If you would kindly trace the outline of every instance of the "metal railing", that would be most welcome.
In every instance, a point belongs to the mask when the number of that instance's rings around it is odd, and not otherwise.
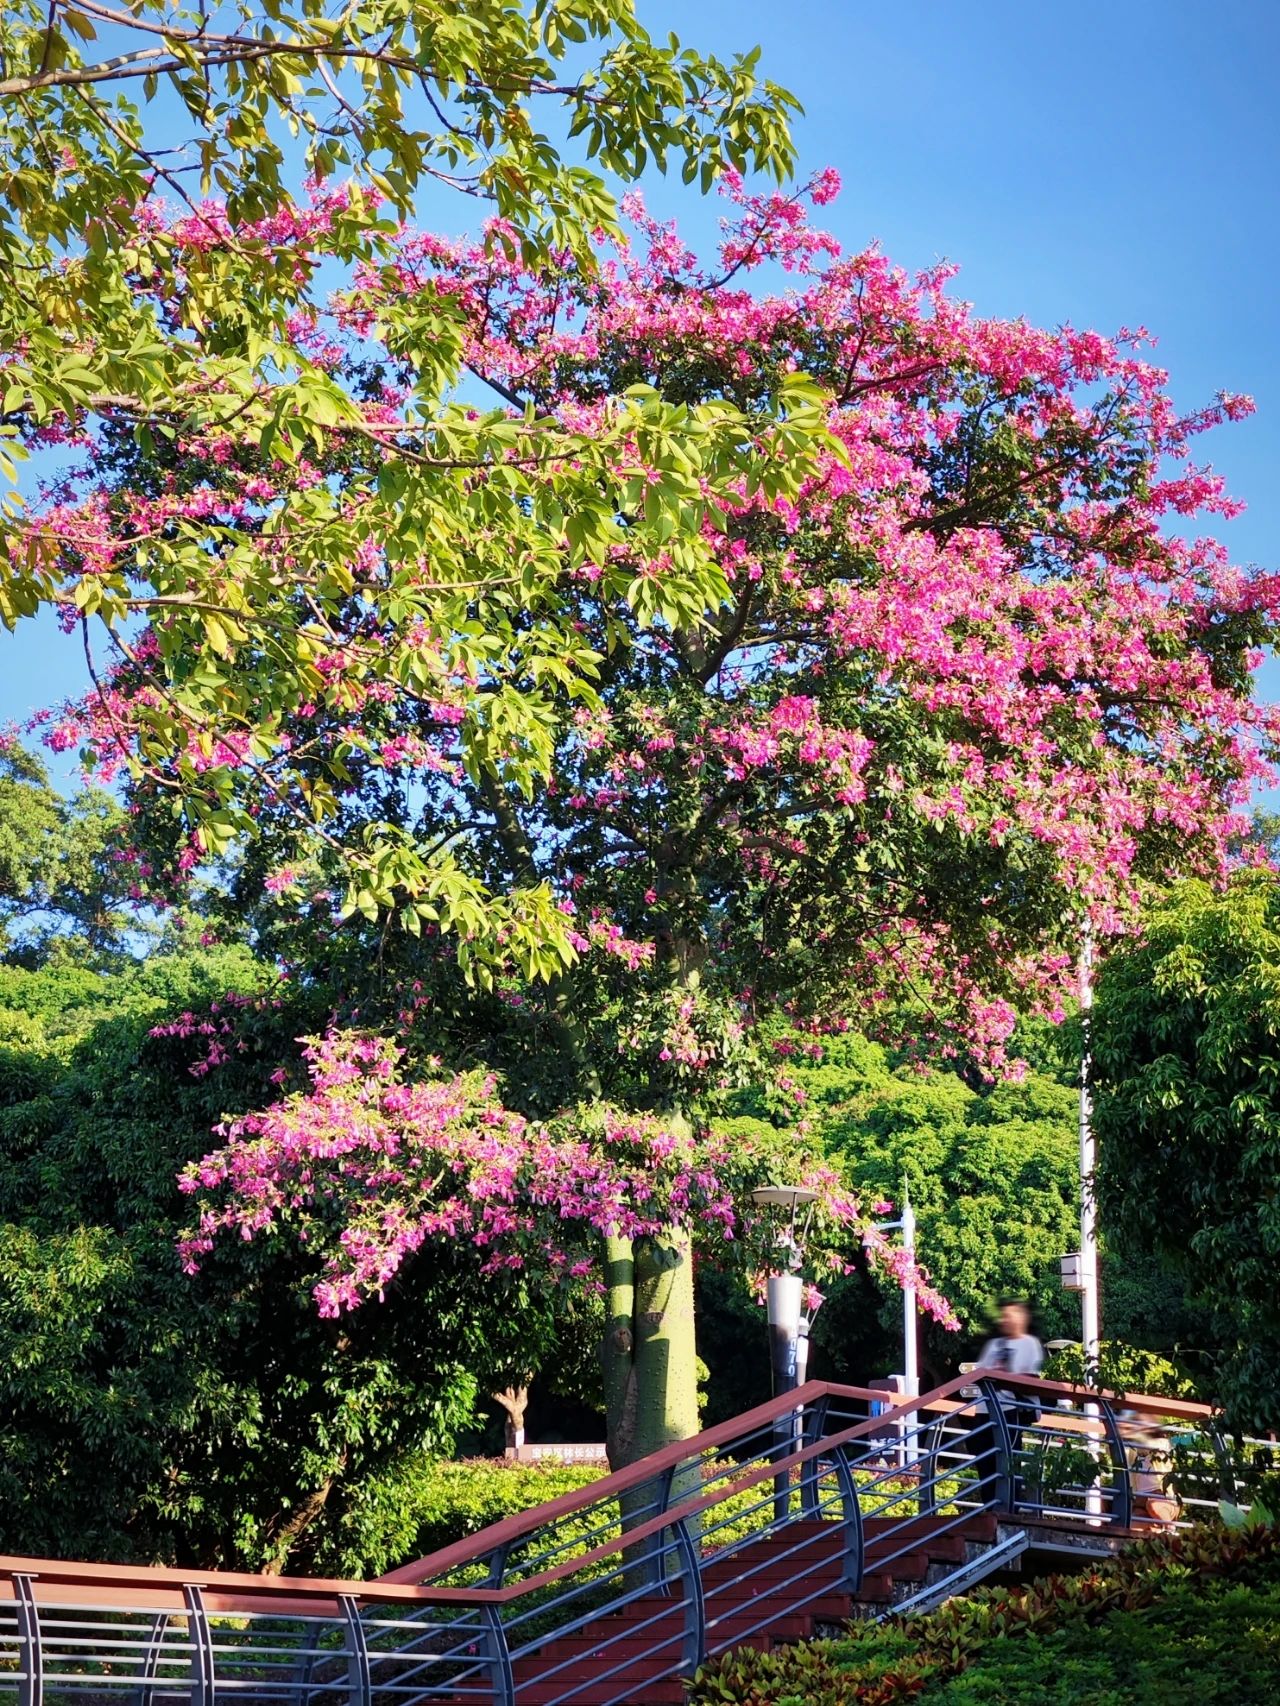
[[[1158,1520],[1184,1520],[1227,1484],[1239,1496],[1241,1462],[1232,1460],[1204,1407],[1082,1393],[1076,1388],[978,1371],[886,1410],[877,1391],[817,1382],[373,1582],[306,1580],[0,1558],[0,1694],[17,1694],[17,1706],[128,1699],[130,1706],[208,1706],[233,1696],[247,1706],[467,1706],[610,1706],[667,1677],[687,1676],[708,1656],[763,1633],[798,1633],[803,1617],[843,1617],[855,1595],[883,1610],[905,1581],[914,1600],[928,1572],[981,1570],[980,1549],[995,1542],[995,1518],[1128,1532]],[[1153,1441],[1183,1453],[1185,1472],[1171,1517],[1146,1511]]]

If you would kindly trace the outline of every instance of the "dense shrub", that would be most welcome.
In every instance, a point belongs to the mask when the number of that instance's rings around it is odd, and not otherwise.
[[[1040,1578],[1024,1587],[983,1589],[927,1615],[858,1628],[843,1640],[809,1643],[768,1654],[740,1651],[715,1661],[700,1672],[691,1697],[696,1706],[884,1706],[919,1700],[955,1706],[1140,1706],[1215,1701],[1234,1706],[1262,1706],[1280,1696],[1280,1538],[1272,1527],[1233,1533],[1204,1529],[1144,1540],[1124,1556],[1077,1576]]]
[[[519,1464],[500,1459],[437,1461],[423,1459],[408,1467],[397,1489],[373,1482],[350,1502],[337,1543],[343,1550],[368,1556],[373,1535],[397,1534],[396,1557],[374,1559],[384,1570],[392,1563],[438,1551],[500,1520],[576,1490],[603,1476],[603,1469],[591,1465]],[[387,1508],[389,1500],[395,1502],[394,1512]]]

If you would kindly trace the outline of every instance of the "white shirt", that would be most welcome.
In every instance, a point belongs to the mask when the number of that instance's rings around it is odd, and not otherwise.
[[[1030,1333],[1015,1337],[996,1337],[986,1341],[977,1360],[980,1367],[998,1369],[1011,1374],[1038,1375],[1043,1365],[1044,1352],[1040,1341]]]

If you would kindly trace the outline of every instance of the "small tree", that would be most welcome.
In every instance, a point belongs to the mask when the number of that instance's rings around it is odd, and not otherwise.
[[[1280,1234],[1276,1208],[1280,1179],[1280,1053],[1280,891],[1272,872],[1242,872],[1223,890],[1188,882],[1149,916],[1143,942],[1113,956],[1099,978],[1091,1037],[1100,1158],[1099,1195],[1111,1238],[1138,1252],[1154,1251],[1184,1279],[1210,1312],[1222,1353],[1218,1384],[1234,1420],[1241,1426],[1272,1429],[1280,1416],[1280,1316],[1274,1277]]]
[[[120,962],[153,931],[131,903],[136,886],[132,871],[122,860],[123,813],[117,801],[103,789],[83,789],[67,800],[52,787],[40,756],[11,740],[0,739],[0,957],[10,963],[34,966],[57,956],[100,970]]]

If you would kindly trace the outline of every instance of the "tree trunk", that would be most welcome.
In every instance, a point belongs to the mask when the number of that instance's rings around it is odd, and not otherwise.
[[[606,1315],[603,1351],[607,1449],[610,1468],[617,1471],[633,1461],[636,1423],[635,1318],[635,1264],[631,1239],[612,1235],[605,1240],[604,1275],[606,1290]]]
[[[634,1315],[635,1319],[635,1422],[632,1456],[640,1457],[666,1444],[692,1437],[698,1430],[697,1384],[691,1238],[688,1233],[672,1231],[659,1240],[645,1240],[635,1251]]]
[[[607,1442],[610,1467],[617,1470],[670,1442],[688,1438],[698,1431],[697,1383],[691,1249],[689,1234],[674,1230],[655,1240],[607,1239],[605,1257],[606,1321],[604,1350]]]
[[[687,1439],[698,1431],[691,1244],[688,1233],[672,1231],[659,1239],[629,1240],[615,1237],[606,1241],[605,1278],[607,1289],[605,1347],[606,1430],[610,1467],[617,1470],[672,1442]],[[629,1560],[628,1582],[635,1587],[654,1582],[674,1568],[674,1560],[663,1553],[663,1542],[670,1543],[670,1533],[637,1546]],[[620,1499],[623,1529],[641,1524],[656,1514],[665,1479],[657,1478]],[[670,1479],[668,1498],[673,1505],[699,1490],[697,1465],[688,1465]]]
[[[524,1443],[524,1424],[529,1395],[528,1384],[522,1382],[491,1394],[492,1398],[505,1412],[504,1423],[505,1441],[506,1454],[513,1457]]]

